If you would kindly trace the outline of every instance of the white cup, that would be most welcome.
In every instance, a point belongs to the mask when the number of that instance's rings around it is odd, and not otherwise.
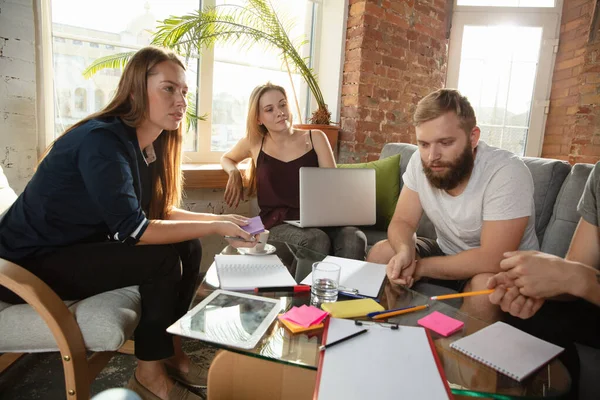
[[[258,241],[256,245],[255,246],[248,249],[249,253],[264,253],[265,251],[265,247],[267,243],[269,235],[269,231],[265,230],[258,235]]]

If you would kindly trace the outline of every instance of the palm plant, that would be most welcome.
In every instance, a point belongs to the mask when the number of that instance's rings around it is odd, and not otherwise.
[[[309,67],[308,60],[300,55],[300,48],[308,42],[305,38],[291,39],[289,33],[293,27],[292,20],[276,9],[270,0],[247,0],[244,6],[228,4],[213,6],[179,17],[173,16],[162,21],[152,39],[152,44],[173,49],[180,54],[190,57],[218,43],[237,45],[248,48],[258,44],[279,52],[283,65],[289,74],[298,73],[306,82],[318,106],[311,119],[311,123],[330,125],[330,114],[317,81],[317,77],[313,69]],[[122,68],[134,53],[128,52],[98,59],[84,71],[84,76],[90,76],[104,68]]]

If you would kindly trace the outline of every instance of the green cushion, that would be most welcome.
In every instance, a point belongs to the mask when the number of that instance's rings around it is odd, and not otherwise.
[[[356,164],[338,164],[337,168],[371,168],[376,170],[376,207],[377,221],[375,227],[379,229],[386,230],[393,216],[400,191],[399,179],[400,167],[400,153],[383,159],[371,162]]]

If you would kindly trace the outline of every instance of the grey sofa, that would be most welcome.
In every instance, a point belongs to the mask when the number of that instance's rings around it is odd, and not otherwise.
[[[573,166],[563,161],[551,159],[525,157],[523,160],[532,173],[534,184],[534,196],[536,216],[536,231],[540,245],[541,251],[564,257],[567,251],[579,218],[576,208],[585,186],[588,177],[593,167],[593,164],[577,164]],[[579,346],[582,368],[582,376],[580,388],[580,399],[594,399],[600,391],[600,384],[597,379],[600,374],[600,351]],[[385,145],[379,159],[401,153],[399,187],[403,186],[402,176],[412,155],[418,149],[415,145],[400,143],[390,143]],[[420,223],[417,234],[424,237],[436,238],[435,230],[425,214]],[[363,229],[370,247],[378,241],[387,238],[387,232],[373,229]],[[436,291],[429,286],[429,290]]]
[[[78,301],[62,301],[44,282],[20,266],[0,258],[0,286],[5,286],[21,297],[27,304],[9,304],[0,301],[0,369],[0,373],[23,353],[60,351],[64,367],[66,399],[89,399],[90,394],[89,390],[90,384],[116,351],[132,353],[131,343],[125,344],[131,336],[138,323],[141,312],[141,300],[137,286],[127,287],[106,292]],[[12,203],[17,198],[0,167],[0,216]],[[88,358],[86,352],[96,352]]]

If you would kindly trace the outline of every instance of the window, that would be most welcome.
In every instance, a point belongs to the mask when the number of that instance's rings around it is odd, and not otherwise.
[[[75,110],[81,113],[86,114],[87,114],[87,93],[85,89],[81,88],[77,88],[75,91]],[[85,115],[82,116],[85,117]]]
[[[548,107],[554,52],[558,44],[557,38],[560,20],[560,5],[555,6],[553,1],[492,1],[458,0],[458,4],[473,4],[491,6],[509,4],[513,7],[536,4],[541,8],[514,9],[506,11],[499,7],[456,7],[453,14],[447,82],[447,87],[456,87],[468,97],[475,111],[482,138],[488,144],[509,150],[519,155],[537,156],[541,154],[545,117]]]
[[[101,89],[96,89],[95,94],[95,103],[94,108],[97,110],[101,109],[104,105],[106,105],[104,93]]]
[[[101,3],[82,2],[78,0],[52,0],[52,21],[55,116],[55,134],[59,134],[81,118],[104,107],[113,97],[121,72],[120,70],[103,70],[88,80],[83,78],[82,71],[94,60],[100,57],[138,49],[148,44],[158,21],[173,15],[184,15],[198,10],[200,5],[223,4],[226,0],[175,0],[171,1],[153,0],[142,2],[124,2],[120,0],[108,0]],[[200,59],[189,59],[187,70],[188,85],[196,101],[197,115],[208,114],[208,121],[197,123],[197,130],[189,130],[184,135],[184,146],[188,162],[218,162],[222,152],[229,149],[244,134],[248,99],[251,91],[255,86],[270,81],[285,87],[292,103],[292,86],[288,73],[283,71],[280,59],[275,51],[256,47],[248,50],[230,46],[218,46],[213,50],[203,50]],[[294,15],[295,28],[292,37],[303,35],[310,39],[314,29],[319,0],[272,0],[276,7],[289,16]],[[298,75],[292,73],[292,81],[299,101],[300,114],[304,122],[312,107],[309,102],[308,88]],[[312,48],[310,44],[303,47],[305,57],[310,56]],[[296,107],[292,107],[295,123],[301,120]],[[243,0],[227,0],[227,4],[241,4]],[[93,94],[93,100],[88,101],[87,93]],[[339,81],[331,86],[339,87]],[[79,114],[85,109],[85,115]]]

